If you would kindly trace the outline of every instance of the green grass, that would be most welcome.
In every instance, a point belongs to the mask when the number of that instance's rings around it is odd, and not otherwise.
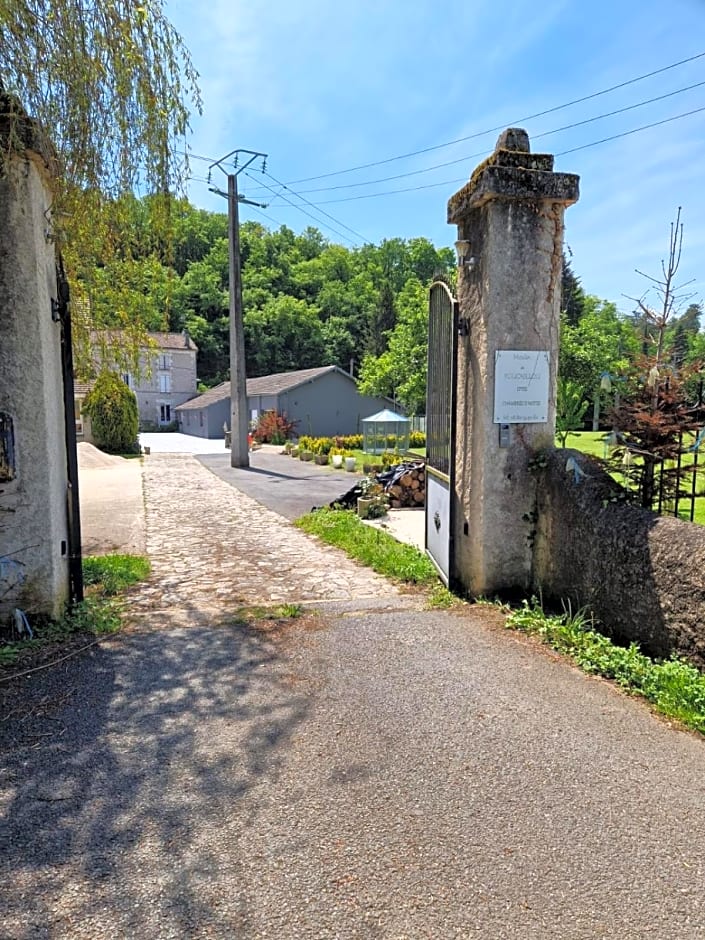
[[[21,639],[0,645],[0,667],[13,665],[20,657],[51,643],[60,643],[75,634],[101,635],[116,632],[121,626],[124,607],[120,594],[129,586],[147,577],[150,570],[148,559],[140,556],[123,555],[89,556],[83,558],[83,569],[86,598],[57,620],[46,620],[32,624],[33,639]]]
[[[103,556],[88,556],[83,559],[83,574],[85,587],[96,586],[103,595],[112,596],[124,590],[131,585],[145,579],[149,575],[150,569],[149,561],[141,556],[118,554],[112,554]]]
[[[352,557],[381,574],[393,580],[422,585],[431,585],[437,582],[438,576],[432,562],[415,547],[401,543],[388,534],[376,528],[365,525],[355,514],[347,510],[321,509],[301,517],[296,523],[298,527],[330,544],[342,548]]]
[[[583,671],[612,680],[624,690],[641,696],[651,703],[657,711],[701,733],[705,733],[705,676],[695,667],[676,657],[661,661],[654,660],[643,654],[635,642],[626,647],[619,646],[594,629],[595,622],[582,611],[573,614],[569,609],[561,615],[546,615],[535,597],[507,618],[506,626],[539,637],[554,649],[569,656]]]

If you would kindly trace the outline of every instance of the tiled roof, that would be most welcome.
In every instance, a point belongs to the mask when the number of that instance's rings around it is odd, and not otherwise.
[[[187,338],[184,333],[168,332],[150,332],[146,334],[160,349],[183,350],[188,348],[197,352],[198,348],[192,338],[188,337],[188,344]],[[95,344],[99,337],[110,345],[119,346],[122,344],[122,331],[118,330],[91,331],[91,341]]]
[[[246,386],[246,393],[248,397],[262,395],[277,395],[291,390],[331,372],[338,372],[353,381],[349,374],[333,365],[322,367],[274,374],[247,379]],[[179,406],[178,410],[188,409],[195,410],[201,408],[230,397],[230,382],[224,382],[203,394]]]

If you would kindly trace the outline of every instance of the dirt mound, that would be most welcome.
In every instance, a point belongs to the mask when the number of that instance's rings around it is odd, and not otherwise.
[[[77,447],[79,469],[96,469],[116,466],[126,462],[126,458],[115,455],[110,455],[103,452],[90,443],[84,442],[78,442]]]

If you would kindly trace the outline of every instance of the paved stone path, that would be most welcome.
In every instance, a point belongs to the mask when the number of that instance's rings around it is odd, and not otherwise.
[[[205,623],[246,605],[400,597],[397,587],[351,560],[342,551],[325,545],[223,481],[189,455],[157,454],[144,461],[147,551],[152,563],[152,575],[148,583],[135,589],[131,604],[132,614],[146,613],[161,626]]]

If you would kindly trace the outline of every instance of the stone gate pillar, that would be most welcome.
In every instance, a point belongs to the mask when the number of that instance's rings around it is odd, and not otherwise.
[[[60,325],[57,312],[56,257],[51,228],[52,180],[55,167],[35,124],[8,97],[0,95],[0,145],[5,163],[0,176],[0,620],[5,621],[18,607],[30,617],[39,614],[59,616],[68,597],[69,537],[67,515],[67,457],[65,439]]]
[[[493,154],[475,170],[470,180],[448,203],[448,221],[458,226],[459,273],[458,277],[459,331],[456,400],[455,482],[453,499],[454,579],[474,596],[525,592],[531,584],[535,491],[529,460],[537,449],[553,445],[555,429],[555,395],[559,339],[564,209],[578,200],[578,176],[553,172],[553,156],[530,153],[528,134],[522,129],[509,129],[501,134]]]

